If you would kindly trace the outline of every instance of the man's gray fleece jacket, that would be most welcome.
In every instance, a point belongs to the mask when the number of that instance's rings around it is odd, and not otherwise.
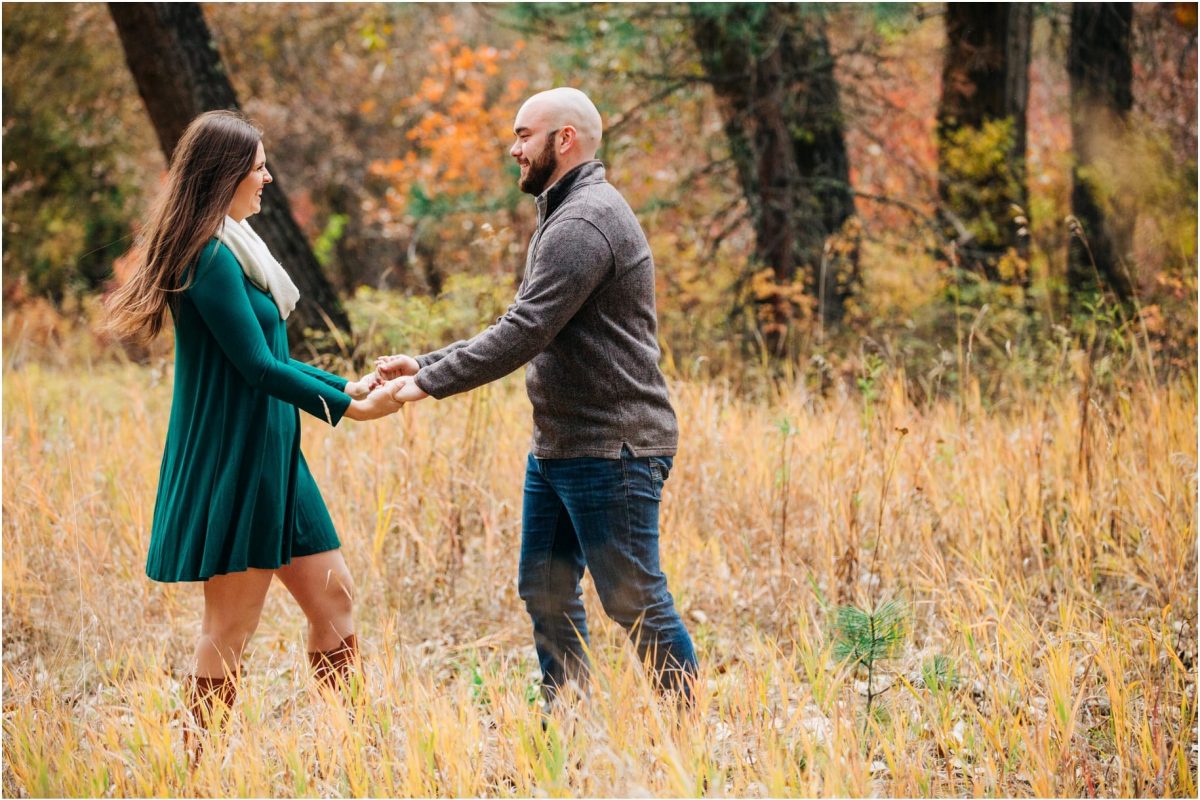
[[[526,384],[534,415],[532,452],[537,458],[620,457],[624,445],[636,456],[674,456],[678,439],[677,422],[658,361],[654,266],[648,242],[631,208],[606,178],[601,161],[590,161],[573,169],[537,198],[538,226],[530,242],[524,275],[514,302],[496,323],[472,338],[417,357],[421,368],[416,380],[421,389],[437,399],[464,392],[500,378],[527,363]]]

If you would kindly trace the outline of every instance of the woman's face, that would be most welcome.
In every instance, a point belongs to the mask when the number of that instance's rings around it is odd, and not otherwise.
[[[272,178],[266,167],[266,159],[264,146],[260,140],[258,144],[253,167],[247,176],[242,179],[237,188],[228,213],[234,220],[240,222],[250,215],[257,213],[261,210],[261,194],[264,186],[272,182]]]

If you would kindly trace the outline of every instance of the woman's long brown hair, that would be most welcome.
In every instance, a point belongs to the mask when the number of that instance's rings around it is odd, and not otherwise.
[[[109,328],[123,339],[148,343],[161,331],[168,308],[174,308],[179,294],[189,286],[193,267],[206,243],[216,235],[232,202],[237,186],[252,170],[262,132],[239,113],[228,111],[209,111],[193,119],[175,148],[167,181],[153,207],[140,242],[135,246],[136,266],[130,279],[112,294],[108,302]]]

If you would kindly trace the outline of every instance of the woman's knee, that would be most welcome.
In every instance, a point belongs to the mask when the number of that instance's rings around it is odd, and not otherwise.
[[[222,643],[236,642],[248,640],[257,628],[261,614],[261,604],[251,605],[243,605],[223,602],[219,604],[207,603],[201,627],[201,636]]]
[[[203,626],[194,648],[195,674],[210,678],[226,677],[239,674],[246,646],[254,630],[253,626],[238,626],[214,624]]]
[[[206,616],[197,643],[198,650],[209,648],[215,650],[224,661],[238,662],[246,646],[256,629],[258,621],[257,616],[252,619],[243,618],[213,617]]]
[[[314,601],[312,604],[314,613],[310,615],[310,622],[317,624],[329,620],[348,619],[353,611],[356,593],[354,583],[347,569],[328,571],[322,586],[314,588],[311,596]]]

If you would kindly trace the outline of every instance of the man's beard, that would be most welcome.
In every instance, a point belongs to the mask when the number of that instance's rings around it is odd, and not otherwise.
[[[550,136],[541,152],[532,160],[524,177],[519,180],[519,188],[522,192],[536,196],[543,192],[557,167],[557,157],[554,147],[554,137]]]

